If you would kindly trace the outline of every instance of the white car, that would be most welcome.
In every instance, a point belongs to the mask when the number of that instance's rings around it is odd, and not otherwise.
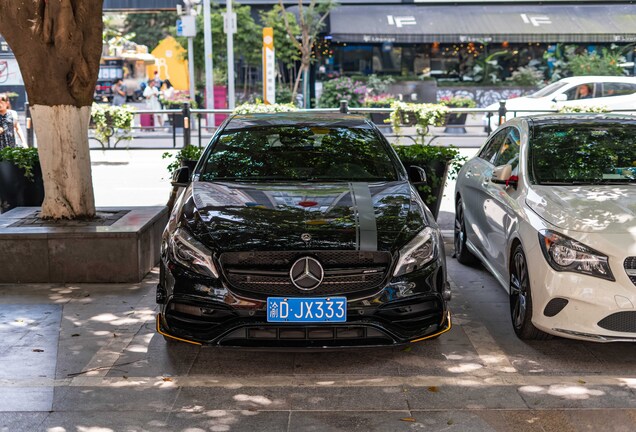
[[[461,168],[456,185],[455,251],[458,261],[467,264],[480,260],[509,293],[511,318],[514,330],[521,339],[545,339],[553,335],[600,342],[619,341],[636,341],[636,183],[636,118],[624,115],[604,114],[555,114],[516,118],[506,123],[492,135],[478,153]]]
[[[566,78],[553,83],[530,95],[506,100],[506,119],[508,120],[514,117],[528,115],[535,115],[541,112],[548,112],[561,109],[565,107],[604,107],[611,111],[618,110],[628,110],[636,108],[636,77],[618,76],[580,76]],[[499,103],[489,105],[485,108],[494,112],[491,116],[485,115],[482,120],[486,129],[489,121],[492,131],[499,125],[499,118],[498,113]]]

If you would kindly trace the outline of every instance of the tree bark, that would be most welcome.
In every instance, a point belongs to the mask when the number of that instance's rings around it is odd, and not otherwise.
[[[93,216],[85,211],[86,208],[94,208],[94,199],[87,130],[90,117],[90,107],[77,108],[72,106],[64,105],[50,107],[42,105],[35,105],[31,108],[36,133],[40,138],[38,150],[43,176],[45,192],[45,198],[42,208],[42,214],[54,219]],[[64,148],[63,152],[58,152],[59,148]]]
[[[0,31],[14,53],[23,77],[29,101],[33,107],[33,116],[45,185],[45,198],[42,209],[42,218],[66,218],[93,217],[95,212],[88,145],[88,122],[102,49],[102,16],[103,0],[0,0]]]

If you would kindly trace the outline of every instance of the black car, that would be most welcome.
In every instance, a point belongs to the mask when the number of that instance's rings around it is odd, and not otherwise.
[[[335,347],[403,344],[436,337],[450,329],[450,316],[446,302],[450,296],[442,238],[433,217],[409,181],[425,181],[423,170],[413,166],[407,172],[391,147],[376,127],[362,116],[343,114],[282,113],[232,116],[218,129],[192,173],[184,167],[176,175],[186,187],[175,205],[163,236],[157,301],[161,306],[156,329],[168,339],[202,344],[251,347]]]

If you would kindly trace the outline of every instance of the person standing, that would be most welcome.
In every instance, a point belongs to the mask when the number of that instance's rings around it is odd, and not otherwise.
[[[17,147],[15,137],[17,134],[24,146],[26,143],[19,124],[17,113],[10,109],[10,105],[9,100],[6,94],[0,94],[0,148],[11,147]]]
[[[160,92],[155,81],[150,81],[146,87],[143,94],[146,100],[146,104],[148,109],[152,111],[161,111],[161,106],[159,100],[159,96]],[[157,113],[153,113],[154,125],[156,127],[163,127],[163,121],[162,116],[160,112],[155,112]]]
[[[111,89],[112,89],[113,97],[112,104],[115,106],[121,106],[126,103],[126,87],[123,83],[123,80],[119,77],[112,86]]]

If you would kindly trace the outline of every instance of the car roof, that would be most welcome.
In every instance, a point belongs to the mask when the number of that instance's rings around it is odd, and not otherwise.
[[[330,128],[338,127],[351,128],[373,128],[364,115],[333,113],[298,112],[284,112],[280,113],[264,113],[235,115],[230,118],[224,130],[237,130],[262,127],[277,126],[327,127]]]

